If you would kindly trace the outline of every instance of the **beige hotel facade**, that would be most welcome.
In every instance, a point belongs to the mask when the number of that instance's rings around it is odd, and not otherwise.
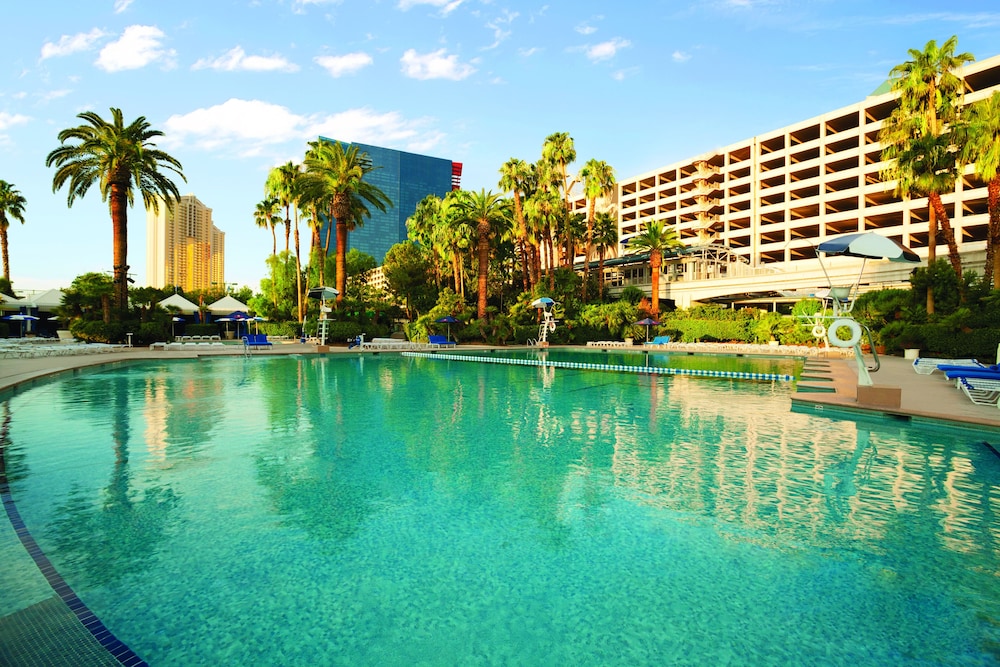
[[[617,209],[620,241],[624,242],[652,221],[673,226],[688,247],[680,257],[664,261],[659,298],[674,301],[678,308],[701,302],[772,304],[782,299],[782,292],[808,291],[833,284],[853,284],[858,278],[862,260],[844,257],[818,258],[815,245],[828,237],[855,232],[875,232],[897,240],[927,260],[928,210],[926,198],[904,200],[894,194],[895,182],[883,182],[879,131],[895,105],[894,93],[873,94],[861,102],[715,150],[619,181],[610,205]],[[966,268],[982,271],[988,218],[986,186],[967,167],[954,191],[943,196]],[[966,105],[1000,90],[1000,55],[965,66],[959,73],[967,84]],[[650,266],[630,259],[623,242],[605,272],[612,293],[629,283],[651,291]],[[861,278],[862,290],[905,285],[914,265],[869,260]],[[945,257],[947,250],[939,233],[938,257]],[[583,211],[585,204],[579,199],[573,208]]]
[[[212,209],[207,207],[192,193],[180,197],[172,207],[167,207],[161,199],[158,212],[147,210],[147,286],[159,288],[180,287],[186,292],[201,290],[224,289],[225,282],[224,277],[225,234],[213,224]]]

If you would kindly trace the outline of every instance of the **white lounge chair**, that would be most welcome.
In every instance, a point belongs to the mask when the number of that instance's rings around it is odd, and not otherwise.
[[[913,368],[918,374],[929,375],[938,370],[938,367],[942,365],[957,366],[980,367],[984,365],[974,359],[968,358],[954,359],[927,357],[919,357],[913,361]]]
[[[959,386],[969,399],[974,403],[981,405],[994,405],[1000,408],[1000,380],[969,377],[961,377],[959,380]]]

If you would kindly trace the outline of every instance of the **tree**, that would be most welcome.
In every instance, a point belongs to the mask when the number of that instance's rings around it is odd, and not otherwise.
[[[9,183],[0,179],[0,253],[2,251],[3,277],[10,281],[10,275],[7,232],[9,225],[9,218],[24,223],[24,210],[27,200]]]
[[[619,241],[617,218],[609,212],[602,211],[595,214],[594,225],[594,239],[598,251],[599,263],[599,297],[603,302],[604,292],[604,264],[607,248],[616,248]]]
[[[279,204],[278,199],[268,196],[256,205],[254,213],[254,220],[257,228],[270,229],[272,236],[272,255],[277,255],[276,244],[276,226],[282,222],[281,218],[277,213],[277,209]]]
[[[286,251],[289,252],[289,239],[292,226],[290,211],[294,211],[295,221],[294,230],[295,236],[294,240],[295,250],[294,254],[297,265],[296,273],[297,277],[297,320],[301,322],[304,316],[302,299],[300,248],[298,226],[298,211],[302,185],[300,180],[302,173],[299,166],[290,161],[285,164],[274,168],[269,172],[265,185],[265,191],[267,195],[277,200],[280,206],[285,207],[285,229]]]
[[[128,291],[127,236],[127,207],[133,204],[135,186],[139,189],[145,208],[158,212],[161,199],[169,208],[180,196],[176,185],[163,171],[172,171],[185,181],[180,162],[166,152],[159,150],[151,140],[164,134],[152,128],[143,116],[126,126],[120,109],[111,108],[112,119],[110,123],[91,110],[77,115],[86,124],[62,130],[58,136],[61,145],[48,154],[45,165],[58,167],[53,179],[54,193],[69,182],[68,206],[72,206],[77,197],[83,197],[94,183],[99,183],[102,201],[108,201],[113,229],[113,266],[115,306],[120,313],[127,307]]]
[[[522,266],[522,281],[525,291],[530,290],[533,283],[531,269],[528,256],[528,233],[523,204],[523,200],[529,196],[534,188],[534,172],[531,165],[518,158],[510,158],[500,169],[501,178],[498,186],[504,191],[512,194],[514,218],[517,224],[517,240]]]
[[[560,186],[562,191],[565,214],[570,212],[570,194],[576,182],[570,182],[568,171],[568,165],[574,162],[577,156],[572,137],[567,132],[559,132],[549,135],[544,142],[542,152],[542,160],[553,166],[560,176]],[[574,262],[570,254],[570,242],[567,236],[565,243],[567,256],[566,261],[570,266]]]
[[[912,48],[908,52],[912,59],[894,67],[890,72],[891,89],[898,94],[897,106],[884,123],[879,137],[884,146],[882,159],[890,164],[882,173],[883,180],[890,181],[898,178],[896,158],[905,151],[914,152],[909,143],[928,137],[939,137],[945,128],[956,120],[965,83],[952,72],[975,58],[969,53],[955,54],[958,37],[952,36],[939,47],[933,39],[926,43],[923,52]],[[934,209],[929,198],[928,265],[936,260],[938,211]],[[927,313],[933,313],[933,290],[927,290]],[[907,196],[907,192],[897,187],[897,194]],[[949,224],[944,233],[953,237]]]
[[[650,221],[645,224],[643,231],[629,240],[629,247],[638,252],[648,252],[652,274],[651,315],[655,318],[659,313],[659,279],[662,262],[663,254],[684,246],[678,238],[677,230],[655,221]]]
[[[482,189],[478,192],[469,192],[457,202],[461,219],[475,226],[477,239],[478,283],[477,317],[481,319],[486,316],[490,242],[491,236],[498,227],[510,218],[510,208],[502,196]]]
[[[977,101],[969,106],[964,121],[959,127],[962,148],[961,159],[962,163],[974,163],[974,170],[977,176],[987,183],[989,220],[988,224],[986,265],[984,271],[984,277],[987,283],[992,283],[994,289],[1000,289],[1000,92],[994,92],[991,97]]]
[[[602,196],[606,197],[613,193],[616,182],[613,168],[605,162],[590,158],[579,173],[584,185],[584,194],[587,201],[587,212],[586,249],[584,261],[584,277],[581,297],[585,302],[587,298],[587,286],[589,274],[589,263],[593,248],[593,227],[597,199]]]
[[[311,150],[307,153],[304,163],[311,183],[309,187],[320,187],[329,197],[329,211],[336,224],[336,287],[339,292],[337,299],[338,304],[342,302],[346,289],[346,257],[349,231],[357,224],[362,224],[365,217],[371,217],[367,204],[383,212],[394,204],[381,189],[363,179],[375,169],[368,154],[360,151],[357,146],[345,146],[339,142],[320,141],[310,142]]]
[[[383,261],[383,272],[389,291],[404,300],[408,318],[414,319],[414,311],[418,312],[425,307],[429,308],[433,306],[435,298],[433,282],[429,279],[430,267],[425,254],[412,242],[406,241],[393,245],[387,252]]]

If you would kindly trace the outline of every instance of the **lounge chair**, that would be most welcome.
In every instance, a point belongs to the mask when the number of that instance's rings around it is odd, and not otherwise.
[[[961,377],[959,380],[959,387],[972,402],[981,405],[995,405],[1000,408],[1000,379],[995,379],[971,377]]]
[[[645,342],[644,345],[652,346],[657,345],[665,345],[671,342],[671,337],[668,335],[664,335],[662,336],[655,336],[653,340]]]
[[[428,335],[429,345],[433,347],[455,347],[456,343],[448,340],[446,336],[436,335]]]
[[[244,343],[244,347],[249,349],[266,348],[272,347],[273,345],[267,338],[266,334],[249,334],[242,337]]]
[[[925,357],[919,357],[913,361],[913,369],[919,374],[929,375],[938,370],[943,365],[957,367],[983,367],[983,365],[975,359],[969,358],[956,359]]]

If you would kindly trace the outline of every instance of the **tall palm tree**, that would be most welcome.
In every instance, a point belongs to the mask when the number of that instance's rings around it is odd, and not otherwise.
[[[270,229],[272,236],[272,255],[276,255],[276,226],[281,223],[281,217],[277,215],[278,199],[268,196],[256,205],[254,213],[254,222],[258,228],[266,229]]]
[[[477,239],[478,279],[478,305],[477,316],[480,320],[486,316],[487,300],[487,285],[491,236],[501,225],[506,224],[510,217],[510,207],[501,194],[494,194],[483,189],[478,192],[469,192],[457,202],[461,219],[475,226]]]
[[[586,162],[580,173],[583,184],[584,194],[587,201],[587,212],[586,249],[584,263],[584,277],[582,285],[582,298],[585,302],[587,298],[587,286],[589,275],[589,263],[593,248],[593,230],[596,202],[599,197],[612,195],[616,182],[613,168],[605,162],[592,158]]]
[[[299,166],[290,161],[285,164],[275,167],[269,172],[265,184],[265,190],[266,194],[278,200],[280,206],[285,208],[285,229],[286,253],[289,249],[290,234],[293,230],[291,215],[294,214],[294,255],[296,259],[296,273],[297,313],[299,322],[303,320],[300,249],[298,223],[299,202],[302,192],[302,172]]]
[[[645,223],[643,231],[628,240],[628,244],[631,249],[640,252],[648,252],[652,274],[651,314],[655,318],[659,313],[659,285],[660,269],[662,265],[663,254],[683,246],[675,228],[663,225],[657,221],[650,221]]]
[[[152,128],[142,115],[126,126],[120,109],[111,108],[111,123],[90,110],[77,115],[86,124],[62,130],[58,136],[61,145],[48,154],[45,165],[58,167],[53,178],[53,192],[69,182],[68,206],[72,206],[77,197],[83,197],[94,183],[99,183],[102,201],[108,201],[113,230],[114,280],[114,297],[116,308],[120,311],[127,307],[128,298],[127,227],[127,209],[134,201],[134,188],[138,188],[146,208],[158,212],[161,199],[169,208],[180,197],[177,186],[164,171],[171,171],[185,181],[180,162],[166,152],[159,150],[151,140],[164,134]]]
[[[959,128],[962,148],[961,159],[963,163],[974,163],[974,170],[977,176],[987,183],[989,223],[988,224],[986,265],[984,271],[984,279],[988,282],[992,281],[994,289],[1000,289],[1000,92],[994,92],[991,97],[975,102],[968,107],[964,121]]]
[[[882,173],[883,180],[893,180],[899,177],[896,158],[905,151],[913,152],[910,143],[928,137],[938,137],[956,120],[965,84],[953,71],[975,58],[969,53],[956,54],[957,37],[953,36],[939,46],[934,40],[928,41],[923,50],[911,49],[908,52],[912,59],[894,67],[890,72],[891,89],[898,94],[897,106],[884,123],[879,138],[885,147],[882,156],[889,165]],[[938,216],[941,212],[932,207],[929,197],[928,264],[932,264],[936,258]],[[950,250],[955,245],[949,222],[940,221]],[[927,312],[934,313],[933,290],[927,289]],[[897,187],[897,194],[906,194]]]
[[[617,218],[609,212],[602,211],[595,214],[593,229],[599,260],[599,297],[603,302],[604,288],[604,266],[605,256],[608,248],[617,247],[619,240]]]
[[[522,267],[522,282],[525,291],[531,290],[532,278],[528,255],[528,231],[523,206],[523,200],[528,197],[533,190],[534,172],[532,165],[518,158],[510,158],[500,169],[501,178],[498,185],[503,191],[511,193],[513,198],[513,209],[515,221],[517,225],[517,243],[519,250]]]
[[[336,223],[336,287],[338,291],[337,303],[342,302],[346,289],[346,257],[349,231],[356,225],[363,223],[363,218],[371,216],[367,205],[373,206],[380,211],[385,211],[394,204],[383,191],[363,178],[375,169],[368,154],[360,151],[357,146],[345,146],[339,142],[321,141],[311,142],[304,164],[311,178],[320,184],[330,198],[330,213]]]
[[[568,165],[574,162],[577,156],[572,137],[567,132],[558,132],[547,136],[543,144],[542,160],[552,165],[559,174],[565,212],[568,214],[570,210],[570,194],[576,182],[571,182],[568,173]],[[570,240],[567,236],[564,240],[566,252],[565,262],[572,266],[573,260],[570,251]],[[568,233],[568,227],[563,229]]]
[[[3,276],[9,283],[10,275],[7,232],[9,225],[9,218],[24,223],[24,212],[26,200],[14,186],[4,180],[0,180],[0,252],[2,252]]]

